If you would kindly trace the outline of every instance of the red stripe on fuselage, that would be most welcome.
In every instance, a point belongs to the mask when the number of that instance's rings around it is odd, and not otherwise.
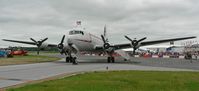
[[[91,43],[93,41],[89,40],[85,40],[79,39],[74,39],[76,40],[84,42]]]

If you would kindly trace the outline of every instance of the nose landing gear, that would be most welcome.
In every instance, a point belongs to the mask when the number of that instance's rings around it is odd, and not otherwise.
[[[67,62],[65,63],[74,63],[72,64],[77,65],[78,64],[77,59],[77,57],[67,56],[65,61]]]

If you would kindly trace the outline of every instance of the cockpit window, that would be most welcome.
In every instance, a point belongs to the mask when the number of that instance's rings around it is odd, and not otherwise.
[[[82,31],[77,30],[73,30],[69,32],[69,35],[80,34],[84,35],[84,32]]]

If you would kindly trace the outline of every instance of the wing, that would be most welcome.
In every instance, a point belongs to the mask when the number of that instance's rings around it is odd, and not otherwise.
[[[47,47],[58,47],[58,45],[54,44],[48,44]]]
[[[185,37],[181,38],[167,39],[161,40],[151,41],[141,42],[141,46],[151,45],[163,43],[167,42],[176,41],[183,40],[197,38],[194,36],[192,37]]]
[[[1,39],[4,41],[12,42],[19,43],[32,45],[36,45],[36,43],[34,42],[25,41],[13,40],[5,39]],[[47,47],[57,47],[57,45],[55,44],[47,44]]]
[[[194,36],[192,37],[187,37],[179,38],[167,39],[161,40],[149,41],[141,42],[139,46],[153,45],[156,44],[164,43],[174,41],[178,41],[183,40],[197,38]],[[132,47],[131,43],[127,43],[125,44],[119,44],[113,45],[114,49],[116,50],[128,48],[132,48]]]
[[[33,42],[23,41],[14,40],[2,39],[4,41],[14,42],[19,43],[32,45],[37,45]]]

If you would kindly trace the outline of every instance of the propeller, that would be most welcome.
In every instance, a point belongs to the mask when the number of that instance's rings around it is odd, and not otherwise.
[[[40,48],[43,42],[45,42],[48,38],[43,39],[39,41],[34,40],[36,39],[30,38],[30,40],[32,40],[35,44],[35,46],[36,44],[38,48],[37,53],[39,55]]]
[[[103,47],[105,48],[103,49],[110,49],[108,48],[112,47],[104,37],[102,34],[101,37],[104,43]]]
[[[146,37],[142,38],[138,40],[136,40],[136,38],[133,40],[127,36],[125,35],[124,37],[130,41],[131,41],[131,42],[133,49],[133,55],[135,55],[135,51],[138,47],[139,43],[144,40],[148,38]]]
[[[64,50],[63,51],[64,47],[64,43],[65,35],[63,35],[63,36],[60,43],[58,44],[58,48],[62,51],[59,53],[63,54]]]

